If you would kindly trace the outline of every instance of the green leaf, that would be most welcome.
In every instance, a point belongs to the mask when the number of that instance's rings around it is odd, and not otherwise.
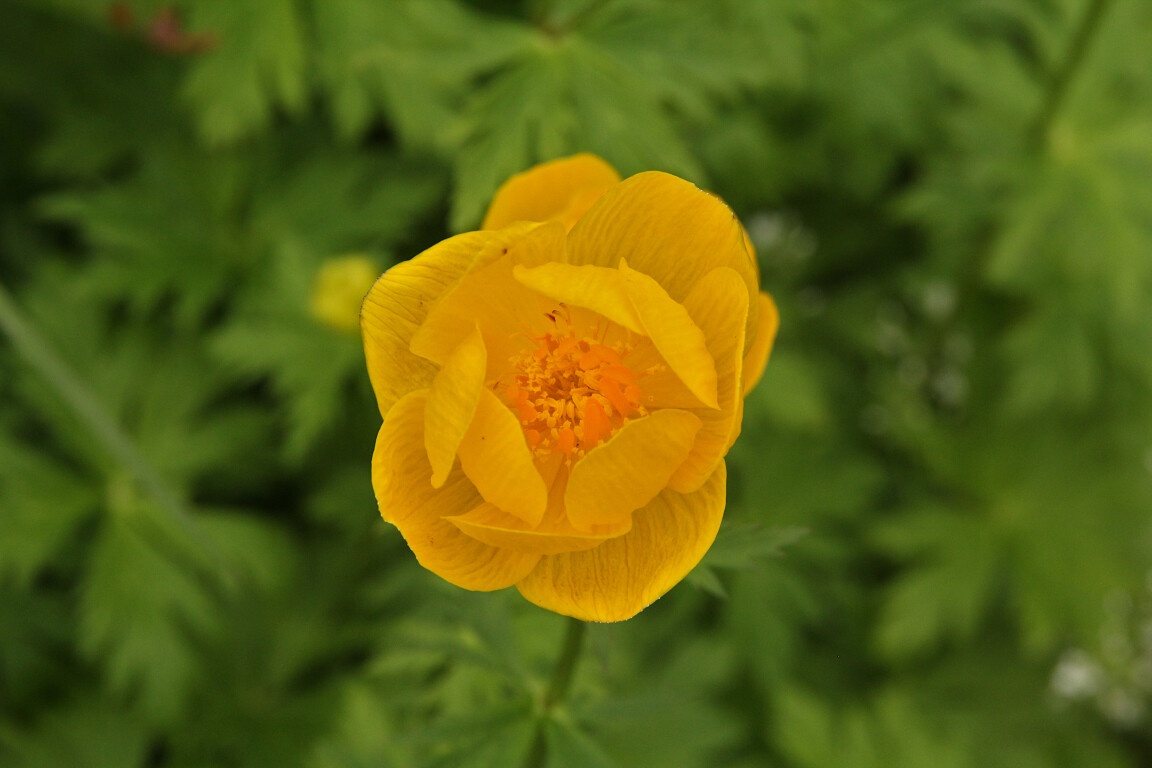
[[[219,612],[210,593],[194,572],[156,541],[158,530],[147,520],[153,513],[146,507],[136,507],[108,517],[93,547],[80,604],[79,642],[85,655],[102,661],[110,688],[120,693],[134,695],[152,720],[171,723],[182,711],[201,671],[195,640],[218,631]]]
[[[195,111],[200,134],[206,143],[215,146],[231,144],[267,129],[277,108],[296,114],[305,107],[307,96],[306,66],[308,54],[299,4],[293,0],[251,0],[241,3],[224,0],[199,0],[190,9],[188,28],[191,33],[208,36],[213,42],[213,49],[198,55],[189,69],[182,93]]]
[[[452,145],[451,126],[472,81],[504,63],[522,46],[525,34],[524,26],[485,16],[454,0],[394,0],[386,4],[371,0],[327,0],[314,4],[319,71],[329,95],[334,120],[341,135],[349,139],[360,136],[379,112],[383,114],[408,148],[445,150]]]
[[[684,768],[709,764],[739,739],[740,724],[717,707],[714,695],[734,671],[731,645],[721,638],[684,634],[682,622],[671,629],[677,642],[665,641],[650,647],[650,655],[659,659],[645,658],[634,671],[634,675],[621,681],[609,696],[590,702],[573,701],[568,708],[591,740],[618,765],[657,765],[663,768]],[[642,661],[634,653],[620,661],[634,666]],[[649,634],[654,627],[649,622],[636,629]]]
[[[7,439],[0,434],[0,465],[6,468],[0,484],[0,583],[5,575],[13,575],[18,585],[27,585],[48,565],[64,543],[76,532],[78,526],[93,514],[100,498],[94,488],[82,478],[55,461],[27,446]]]
[[[888,661],[906,660],[936,649],[943,640],[967,641],[972,637],[990,608],[1005,556],[1003,543],[985,521],[977,517],[962,517],[921,512],[911,520],[904,519],[879,530],[879,539],[894,551],[904,555],[917,554],[929,558],[926,563],[910,569],[891,586],[877,620],[876,649]]]
[[[319,259],[300,248],[283,247],[277,255],[274,274],[267,280],[267,291],[257,295],[235,320],[224,327],[212,340],[212,351],[225,365],[233,377],[250,380],[270,376],[274,391],[285,404],[290,433],[283,447],[286,457],[297,462],[318,439],[337,425],[348,406],[354,380],[365,381],[362,345],[359,337],[327,328],[310,315],[310,294]],[[361,404],[368,401],[357,396]]]
[[[536,733],[536,721],[522,708],[506,708],[493,712],[444,722],[434,728],[415,734],[417,744],[426,744],[422,753],[426,758],[418,763],[422,768],[503,768],[522,764]]]
[[[353,680],[344,687],[339,713],[333,734],[319,741],[311,758],[305,763],[311,768],[386,768],[411,764],[411,758],[407,755],[385,692],[360,680]]]
[[[456,166],[456,186],[451,219],[454,230],[466,229],[478,223],[495,190],[505,179],[537,162],[580,151],[591,151],[604,157],[626,175],[644,170],[664,170],[705,184],[704,172],[690,152],[670,114],[656,93],[625,61],[576,32],[556,39],[539,33],[528,39],[521,54],[474,96],[464,117],[462,144]]]
[[[617,764],[586,734],[566,718],[549,718],[544,725],[544,732],[548,758],[546,764],[546,768],[614,768]]]
[[[137,719],[97,694],[87,693],[64,706],[45,711],[33,727],[25,732],[20,732],[5,745],[6,738],[0,734],[0,751],[6,745],[12,756],[4,763],[15,768],[109,768],[113,766],[138,766],[144,763],[148,746],[147,731]]]
[[[766,529],[757,523],[729,523],[722,525],[715,541],[699,564],[686,576],[687,580],[717,596],[726,597],[726,593],[716,573],[717,570],[752,570],[758,568],[763,560],[780,555],[783,548],[793,544],[806,535],[807,530],[797,527]]]
[[[443,171],[435,166],[380,153],[326,151],[317,148],[310,134],[303,142],[284,142],[277,152],[275,172],[260,180],[253,192],[251,227],[259,238],[277,248],[293,247],[303,250],[309,259],[329,257],[353,250],[377,253],[389,249],[396,240],[412,232],[442,198],[445,182]],[[296,157],[302,152],[308,159]]]
[[[13,713],[38,706],[61,678],[69,673],[68,662],[59,651],[69,645],[74,628],[70,613],[70,602],[46,590],[26,590],[15,588],[7,581],[0,580],[0,645],[5,651],[0,657],[0,689],[7,710]],[[3,757],[3,721],[0,719],[0,757]]]
[[[38,209],[47,219],[76,228],[98,258],[90,267],[94,285],[108,299],[127,301],[138,312],[145,313],[175,299],[177,317],[186,324],[198,319],[223,296],[252,257],[232,223],[240,191],[244,163],[235,157],[215,156],[210,163],[181,142],[150,148],[141,159],[138,170],[125,181],[101,183],[93,189],[76,188],[40,199]]]

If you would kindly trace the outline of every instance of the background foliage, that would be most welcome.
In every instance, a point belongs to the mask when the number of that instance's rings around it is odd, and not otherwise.
[[[188,0],[6,0],[0,4],[0,645],[0,764],[14,768],[305,766],[309,768],[518,766],[536,736],[535,703],[559,648],[564,622],[507,593],[465,594],[419,568],[396,532],[378,520],[367,474],[377,415],[356,335],[317,321],[309,301],[321,266],[354,252],[381,269],[477,222],[498,182],[536,161],[588,149],[625,172],[665,169],[720,193],[742,216],[759,251],[764,283],[782,305],[782,336],[731,457],[729,516],[705,567],[632,622],[594,628],[568,704],[543,723],[550,767],[998,768],[1152,766],[1152,50],[1152,5],[1143,0]]]

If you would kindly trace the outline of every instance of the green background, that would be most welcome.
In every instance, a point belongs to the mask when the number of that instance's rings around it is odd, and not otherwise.
[[[519,766],[541,726],[550,767],[992,768],[1152,766],[1152,3],[1142,0],[189,0],[176,8],[154,1],[0,0],[0,764],[7,768]],[[747,402],[743,434],[730,456],[729,507],[720,540],[690,579],[629,623],[593,627],[568,700],[538,726],[534,704],[558,654],[566,621],[505,593],[464,593],[420,568],[396,531],[378,520],[368,475],[377,414],[357,337],[317,323],[308,307],[316,272],[329,258],[360,252],[384,268],[477,223],[497,184],[534,162],[583,150],[598,153],[624,172],[668,170],[724,196],[746,223],[783,322],[766,378]]]

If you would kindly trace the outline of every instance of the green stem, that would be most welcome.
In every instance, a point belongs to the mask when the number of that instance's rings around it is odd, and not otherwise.
[[[1064,59],[1054,74],[1043,103],[1030,132],[1030,136],[1035,145],[1039,146],[1047,139],[1050,129],[1061,109],[1077,72],[1097,31],[1111,0],[1088,0],[1087,6],[1075,31]]]
[[[586,629],[586,622],[569,617],[561,651],[548,685],[542,697],[538,724],[535,736],[524,763],[524,768],[543,768],[547,758],[547,746],[545,734],[546,721],[552,710],[566,698],[583,648]]]
[[[587,626],[585,622],[574,618],[569,617],[561,653],[542,701],[544,713],[550,712],[553,707],[565,698],[569,689],[577,663],[581,653]]]
[[[46,381],[108,452],[127,468],[145,490],[176,519],[179,526],[202,545],[207,544],[187,512],[183,503],[139,452],[131,440],[97,399],[83,384],[29,321],[25,319],[10,294],[0,284],[0,329],[7,335],[15,349]]]

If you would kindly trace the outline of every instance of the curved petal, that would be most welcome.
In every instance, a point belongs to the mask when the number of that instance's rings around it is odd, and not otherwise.
[[[422,566],[454,584],[466,589],[484,591],[504,588],[522,579],[538,561],[538,556],[496,548],[467,536],[443,517],[476,507],[483,500],[460,470],[454,468],[441,489],[431,487],[431,469],[423,447],[423,426],[427,392],[420,390],[409,394],[397,401],[389,411],[379,432],[372,463],[372,481],[382,518],[399,529]]]
[[[651,277],[630,268],[625,259],[621,258],[619,268],[627,294],[641,321],[644,335],[648,336],[667,364],[693,395],[709,408],[717,408],[717,375],[715,363],[709,352],[705,336],[685,307],[671,298],[661,285]]]
[[[512,278],[512,269],[517,265],[535,266],[554,261],[565,262],[565,231],[557,222],[519,224],[496,232],[485,233],[489,239],[466,273],[427,314],[426,320],[411,338],[411,352],[441,365],[461,341],[479,324],[488,352],[489,367],[487,379],[499,378],[509,357],[515,353],[527,332],[539,326],[545,313],[555,306]]]
[[[537,529],[531,529],[522,521],[508,514],[491,504],[486,503],[466,513],[446,518],[471,537],[488,544],[513,551],[542,555],[585,550],[598,546],[605,541],[626,534],[631,528],[631,517],[614,526],[596,526],[588,532],[578,530],[565,521],[562,512],[556,520],[544,524]]]
[[[695,412],[703,423],[689,454],[669,480],[669,487],[678,492],[687,493],[694,491],[711,475],[717,463],[724,457],[738,433],[742,398],[740,387],[747,298],[742,280],[732,269],[718,268],[704,276],[685,301],[685,306],[708,340],[708,351],[716,361],[718,410],[699,409]]]
[[[475,485],[485,500],[534,527],[540,524],[547,506],[548,492],[544,482],[534,463],[521,426],[515,415],[489,389],[482,389],[472,422],[458,448],[458,455],[464,472]]]
[[[425,410],[424,438],[427,454],[433,471],[431,481],[433,487],[441,487],[453,466],[458,448],[472,421],[483,388],[488,356],[478,327],[472,332],[450,355],[433,380]]]
[[[411,340],[426,319],[430,308],[465,274],[477,255],[492,237],[492,233],[474,232],[452,237],[432,247],[411,259],[393,266],[378,279],[364,299],[359,313],[368,371],[381,414],[385,415],[395,402],[409,392],[429,386],[436,372],[435,366],[410,351]]]
[[[689,411],[668,409],[655,412],[626,424],[607,442],[591,450],[573,466],[565,495],[565,502],[568,518],[575,527],[585,529],[597,525],[617,525],[637,509],[645,505],[667,485],[668,480],[688,454],[701,424],[700,419]]]
[[[621,271],[615,268],[591,266],[576,266],[560,263],[551,263],[532,268],[517,266],[513,271],[514,278],[526,287],[557,301],[573,306],[588,309],[635,333],[644,333],[641,319],[631,301]]]
[[[497,191],[484,219],[482,229],[486,230],[502,228],[517,221],[535,221],[558,220],[569,230],[597,199],[621,180],[614,168],[595,155],[584,153],[544,163],[508,179]]]
[[[569,263],[615,267],[623,257],[632,268],[653,277],[675,301],[682,302],[701,278],[716,267],[726,266],[735,270],[745,282],[751,307],[746,328],[755,328],[757,310],[753,301],[759,290],[755,264],[744,244],[743,229],[733,213],[720,199],[675,176],[658,172],[646,172],[630,177],[605,194],[574,226],[569,237]]]
[[[762,376],[767,364],[779,326],[779,314],[777,306],[771,296],[765,292],[761,292],[757,298],[760,305],[759,320],[756,337],[748,350],[743,363],[744,377],[742,396],[747,396],[755,387]]]
[[[614,622],[631,618],[677,584],[701,559],[714,540],[722,519],[725,503],[725,468],[722,462],[709,479],[695,493],[684,495],[666,489],[643,508],[633,513],[633,529],[622,537],[609,540],[591,550],[542,557],[535,569],[515,586],[525,598],[541,607],[586,621]]]

